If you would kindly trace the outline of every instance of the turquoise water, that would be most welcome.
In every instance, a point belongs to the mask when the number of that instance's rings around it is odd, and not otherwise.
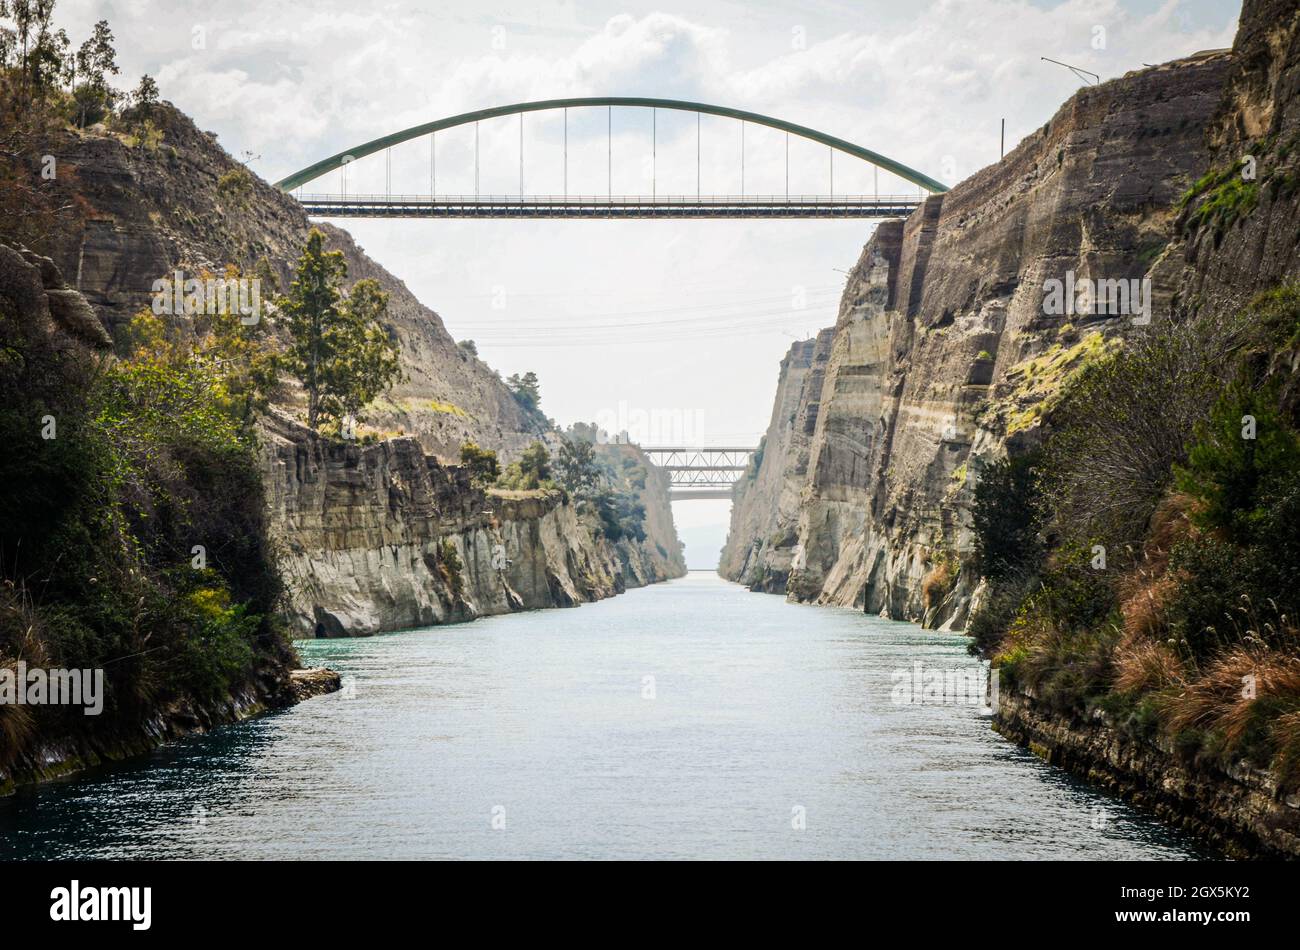
[[[1185,838],[1070,778],[995,735],[977,707],[965,704],[897,704],[891,700],[895,670],[971,668],[964,638],[842,610],[794,606],[699,573],[578,609],[535,612],[364,639],[307,641],[299,645],[306,664],[327,664],[345,675],[346,690],[270,716],[169,745],[138,761],[0,799],[0,854],[12,858],[1183,858],[1197,853]]]

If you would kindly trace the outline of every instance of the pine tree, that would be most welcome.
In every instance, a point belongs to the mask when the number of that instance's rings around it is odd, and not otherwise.
[[[301,382],[308,397],[308,425],[315,430],[323,418],[340,421],[346,414],[356,417],[362,408],[400,379],[399,347],[380,323],[386,314],[388,297],[374,280],[360,280],[346,297],[341,289],[348,273],[342,252],[324,250],[324,234],[315,228],[310,232],[288,294],[278,300],[278,308],[283,315],[292,340],[286,358],[287,369]]]

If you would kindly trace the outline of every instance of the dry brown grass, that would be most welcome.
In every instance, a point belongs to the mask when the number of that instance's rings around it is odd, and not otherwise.
[[[1116,648],[1114,656],[1115,671],[1114,688],[1121,692],[1144,692],[1162,690],[1183,683],[1185,676],[1184,664],[1168,645],[1150,638],[1127,636]]]
[[[1120,610],[1123,618],[1123,627],[1127,638],[1134,641],[1145,639],[1163,639],[1167,630],[1167,609],[1178,589],[1178,578],[1169,572],[1154,575],[1141,571],[1125,579],[1121,586]]]
[[[945,560],[939,563],[928,572],[922,583],[923,600],[925,608],[928,609],[940,603],[952,587],[953,578],[951,569]]]
[[[1169,571],[1169,558],[1174,546],[1195,531],[1189,519],[1192,501],[1187,495],[1173,494],[1165,498],[1152,516],[1149,536],[1144,544],[1141,563],[1119,582],[1118,590],[1126,637],[1134,641],[1143,638],[1163,639],[1167,628],[1166,618],[1167,608],[1179,586],[1179,577]]]
[[[1274,768],[1283,786],[1294,787],[1300,780],[1300,709],[1279,716],[1274,722],[1272,728],[1272,736],[1278,748],[1277,756],[1274,763]]]
[[[0,669],[16,670],[18,660],[25,660],[29,666],[49,666],[49,659],[41,633],[39,617],[25,588],[7,579],[0,586]],[[36,728],[30,708],[9,704],[0,704],[0,763],[9,764],[31,738]]]
[[[1115,689],[1122,692],[1160,691],[1183,685],[1187,674],[1186,666],[1175,649],[1165,642],[1168,634],[1167,611],[1178,590],[1180,577],[1169,570],[1170,554],[1174,546],[1195,531],[1188,517],[1192,501],[1187,495],[1171,494],[1164,499],[1152,516],[1149,535],[1143,547],[1141,563],[1120,581],[1118,587],[1124,636],[1115,651]]]
[[[1174,734],[1189,728],[1219,732],[1230,747],[1241,739],[1250,723],[1255,703],[1267,699],[1294,699],[1300,703],[1300,656],[1270,648],[1257,638],[1227,650],[1207,666],[1199,677],[1187,683],[1181,691],[1168,695],[1164,706],[1166,728]]]
[[[1149,534],[1143,548],[1144,560],[1144,570],[1154,578],[1165,574],[1173,547],[1178,543],[1192,536],[1196,530],[1192,524],[1190,517],[1196,501],[1184,493],[1171,493],[1162,501],[1152,516],[1149,528]]]

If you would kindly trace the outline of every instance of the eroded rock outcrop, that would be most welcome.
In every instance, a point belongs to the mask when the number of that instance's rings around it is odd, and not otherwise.
[[[1208,171],[1178,219],[1179,236],[1186,246],[1176,306],[1181,313],[1224,312],[1244,306],[1258,293],[1300,277],[1300,158],[1300,8],[1291,0],[1245,0],[1222,98],[1206,136],[1211,149],[1202,171]]]

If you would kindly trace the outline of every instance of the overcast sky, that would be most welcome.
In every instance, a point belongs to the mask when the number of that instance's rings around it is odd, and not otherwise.
[[[272,182],[312,162],[392,131],[465,111],[533,99],[601,95],[677,97],[761,112],[838,135],[952,184],[998,158],[1000,120],[1005,117],[1008,148],[1042,124],[1082,82],[1067,70],[1039,60],[1048,55],[1110,78],[1135,68],[1231,43],[1239,5],[1228,0],[1066,0],[974,0],[747,3],[473,2],[401,3],[322,0],[60,0],[57,18],[79,43],[95,19],[111,21],[126,86],[148,71],[169,98],[239,157],[248,151],[252,169]],[[505,374],[533,370],[540,375],[544,410],[562,424],[655,412],[661,424],[647,440],[752,444],[767,426],[779,361],[791,342],[832,323],[844,276],[872,229],[862,221],[363,221],[345,223],[365,249],[442,316],[453,336],[478,340],[481,356]],[[606,193],[695,194],[695,117],[659,111],[653,163],[649,112],[625,109],[612,114],[613,182],[608,181],[606,110],[569,113],[569,193]],[[551,195],[563,191],[562,119],[537,113],[523,120],[524,191]],[[740,123],[708,116],[700,123],[700,187],[705,194],[740,191]],[[480,189],[487,194],[519,192],[520,122],[511,116],[480,125]],[[773,194],[784,190],[785,140],[783,134],[749,125],[744,132],[745,191]],[[466,127],[437,136],[438,192],[474,193],[474,129]],[[429,193],[428,138],[391,150],[393,192]],[[790,191],[827,190],[827,149],[796,140],[790,145]],[[385,191],[387,170],[382,153],[352,165],[346,188],[353,193]],[[834,167],[836,193],[870,193],[875,185],[871,168],[840,155]],[[725,504],[690,502],[676,505],[679,524],[688,531],[725,522]],[[334,172],[304,189],[338,192],[342,176]],[[881,172],[881,192],[916,192]]]

